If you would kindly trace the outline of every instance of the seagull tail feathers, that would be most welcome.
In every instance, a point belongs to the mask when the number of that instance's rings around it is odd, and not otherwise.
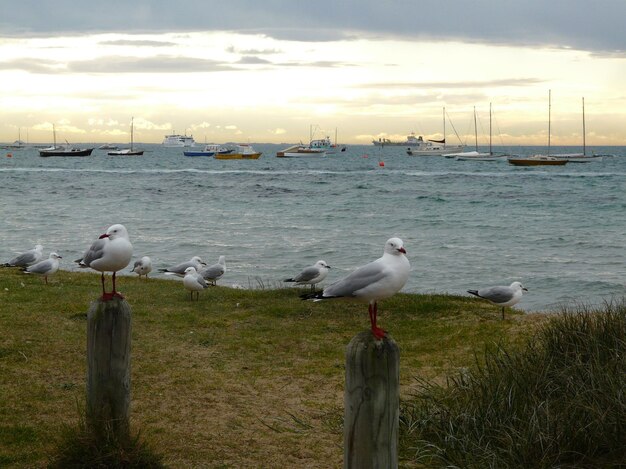
[[[467,292],[478,297],[479,297],[478,292],[477,290],[467,290]]]

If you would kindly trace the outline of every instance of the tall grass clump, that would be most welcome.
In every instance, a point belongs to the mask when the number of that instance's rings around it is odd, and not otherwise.
[[[83,468],[88,469],[161,469],[166,467],[163,463],[163,457],[157,453],[142,440],[139,433],[133,435],[126,433],[120,436],[119,432],[115,431],[112,425],[107,425],[96,432],[88,423],[82,418],[77,426],[65,426],[57,442],[57,447],[48,464],[49,469]]]
[[[528,467],[539,468],[598,468],[617,467],[626,461],[626,301],[622,300],[595,308],[583,306],[572,309],[565,308],[540,328],[533,338],[520,348],[508,350],[500,345],[489,348],[474,367],[447,379],[445,386],[420,380],[417,393],[401,405],[401,447],[402,459],[429,467],[508,468]]]

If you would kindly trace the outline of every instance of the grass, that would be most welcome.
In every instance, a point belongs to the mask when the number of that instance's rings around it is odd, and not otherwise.
[[[342,467],[342,442],[344,351],[351,338],[369,325],[366,306],[360,303],[340,302],[301,302],[298,288],[245,290],[217,287],[201,292],[199,301],[192,302],[179,281],[122,277],[117,282],[132,308],[131,424],[134,434],[141,432],[141,442],[157,451],[166,467]],[[99,294],[99,274],[59,271],[47,284],[13,269],[0,269],[0,467],[40,467],[52,464],[66,443],[66,428],[80,428],[81,411],[85,403],[86,349],[86,311]],[[499,308],[471,298],[442,295],[397,295],[379,304],[379,322],[400,345],[401,400],[408,399],[420,389],[420,380],[444,384],[448,375],[473,366],[478,352],[493,343],[520,344],[545,321],[545,315],[507,311],[507,320],[501,321]],[[410,451],[402,447],[402,465],[415,465]],[[403,435],[403,445],[410,446]]]
[[[405,456],[416,463],[421,462],[430,467],[505,468],[531,467],[536,468],[605,468],[626,466],[626,320],[626,302],[605,304],[602,308],[579,307],[574,310],[565,310],[548,322],[520,349],[512,350],[502,347],[489,348],[480,362],[470,370],[454,374],[444,386],[423,382],[419,393],[404,402],[402,422]]]

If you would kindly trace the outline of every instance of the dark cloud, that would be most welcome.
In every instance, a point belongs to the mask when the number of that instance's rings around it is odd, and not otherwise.
[[[244,33],[262,33],[275,38],[296,41],[323,41],[364,37],[454,40],[479,43],[546,46],[578,49],[620,56],[626,49],[622,24],[626,16],[626,3],[622,0],[603,0],[593,3],[583,0],[535,0],[495,2],[491,0],[396,0],[388,2],[377,0],[319,0],[315,3],[286,0],[231,0],[219,3],[200,0],[179,0],[175,4],[164,0],[111,0],[107,2],[64,0],[19,0],[2,9],[0,30],[4,36],[25,35],[48,35],[111,32],[129,33],[226,30]]]

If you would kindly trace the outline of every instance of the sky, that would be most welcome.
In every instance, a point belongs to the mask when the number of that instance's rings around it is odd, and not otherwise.
[[[626,0],[516,0],[378,0],[306,1],[294,0],[208,0],[148,1],[0,0],[0,142],[51,142],[53,124],[59,141],[128,143],[132,118],[135,142],[160,143],[166,133],[192,134],[197,142],[234,142],[293,143],[326,136],[346,144],[370,144],[373,139],[403,140],[411,133],[438,140],[444,135],[449,143],[488,144],[490,112],[494,145],[547,145],[549,126],[552,145],[582,145],[584,132],[587,146],[626,145]]]

